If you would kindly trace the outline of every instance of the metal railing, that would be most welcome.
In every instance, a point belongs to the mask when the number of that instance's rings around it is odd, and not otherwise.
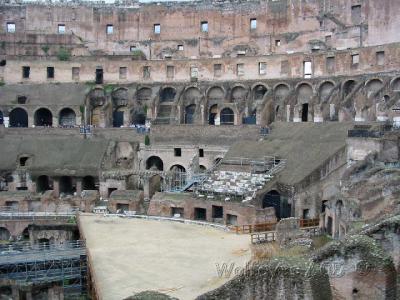
[[[63,211],[28,211],[14,207],[6,206],[2,206],[4,207],[0,207],[0,219],[29,219],[35,220],[36,219],[66,218],[75,216],[79,209],[78,207],[74,207]]]
[[[249,234],[259,232],[275,231],[276,229],[277,222],[270,222],[268,223],[250,224],[246,225],[234,226],[234,231],[238,234]],[[299,225],[300,229],[311,228],[320,226],[319,225],[319,218],[314,218],[316,219],[300,219],[299,221]]]
[[[86,250],[86,242],[83,240],[75,240],[71,241],[67,241],[59,244],[39,243],[32,244],[29,242],[15,242],[7,244],[0,244],[0,262],[3,256],[12,256],[32,254],[38,253],[43,254],[50,254],[54,252],[60,253],[60,251],[73,249],[76,250]]]

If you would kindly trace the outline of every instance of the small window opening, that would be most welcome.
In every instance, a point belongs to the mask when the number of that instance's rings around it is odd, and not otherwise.
[[[112,24],[108,24],[106,27],[106,34],[109,35],[113,34],[113,25]]]
[[[160,24],[154,24],[154,34],[160,34],[161,30],[161,28]]]
[[[208,32],[208,22],[206,21],[202,21],[201,24],[201,32],[206,32],[204,33]]]
[[[23,75],[22,73],[24,79],[28,79],[30,76],[30,67],[28,66],[24,66],[22,67],[22,71]]]
[[[181,149],[182,148],[174,148],[174,156],[177,157],[181,157],[182,154]]]
[[[250,29],[253,30],[257,28],[257,19],[253,18],[254,19],[250,19]]]
[[[204,149],[201,149],[200,147],[199,152],[199,157],[204,157]]]
[[[47,78],[50,79],[54,79],[54,73],[55,75],[54,67],[47,67]]]

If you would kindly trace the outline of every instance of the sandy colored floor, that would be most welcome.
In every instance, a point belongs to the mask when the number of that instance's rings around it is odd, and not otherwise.
[[[230,267],[233,262],[237,268],[243,267],[250,258],[249,235],[238,235],[207,227],[161,221],[156,221],[97,216],[93,215],[81,215],[81,226],[91,254],[97,285],[101,299],[107,300],[116,299],[122,299],[141,291],[154,290],[165,293],[180,299],[193,299],[198,295],[215,288],[226,282],[229,278],[218,276],[216,264],[221,265],[225,263]]]

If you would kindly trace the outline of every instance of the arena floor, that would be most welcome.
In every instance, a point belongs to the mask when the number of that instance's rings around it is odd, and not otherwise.
[[[230,267],[233,262],[237,268],[245,267],[246,263],[250,258],[249,237],[245,235],[238,235],[203,226],[162,221],[156,221],[107,217],[85,214],[80,217],[81,227],[91,254],[94,273],[100,299],[122,299],[141,291],[152,290],[162,292],[180,299],[192,299],[205,292],[216,288],[228,280],[227,276],[219,277],[216,264],[222,266],[225,262]]]

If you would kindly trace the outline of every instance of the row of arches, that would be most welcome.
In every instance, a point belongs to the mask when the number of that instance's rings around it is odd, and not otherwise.
[[[11,110],[8,116],[9,118],[9,127],[28,127],[28,113],[24,108],[18,107]],[[53,114],[49,109],[45,108],[38,108],[34,113],[34,126],[45,126],[49,127],[53,126]],[[59,126],[76,126],[76,114],[73,109],[67,108],[63,108],[59,113]],[[4,124],[4,115],[2,111],[0,111],[0,124]]]
[[[77,185],[76,178],[69,176],[61,176],[58,181],[59,187],[59,192],[65,194],[74,194],[77,190]],[[39,175],[36,180],[36,192],[41,193],[54,189],[54,179],[46,175]],[[95,177],[91,176],[86,176],[82,178],[82,190],[97,190]]]

